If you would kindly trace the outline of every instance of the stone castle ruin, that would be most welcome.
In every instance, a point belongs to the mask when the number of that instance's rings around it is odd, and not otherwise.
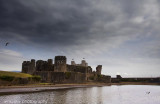
[[[41,76],[41,82],[50,83],[83,83],[92,81],[95,82],[102,82],[107,83],[111,82],[111,78],[110,76],[102,75],[101,73],[102,69],[102,65],[98,65],[96,68],[96,71],[92,71],[92,70],[91,66],[88,66],[88,63],[83,59],[81,63],[82,64],[76,64],[75,61],[72,60],[70,65],[67,64],[67,58],[64,56],[55,56],[54,63],[53,65],[53,59],[49,59],[46,61],[40,60],[36,61],[33,59],[30,60],[32,61],[24,61],[22,64],[22,73],[29,73],[27,74],[37,75]]]

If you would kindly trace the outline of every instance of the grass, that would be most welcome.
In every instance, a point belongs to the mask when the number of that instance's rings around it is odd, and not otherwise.
[[[0,76],[9,76],[14,77],[25,78],[32,77],[32,75],[23,73],[12,72],[6,71],[0,71]]]

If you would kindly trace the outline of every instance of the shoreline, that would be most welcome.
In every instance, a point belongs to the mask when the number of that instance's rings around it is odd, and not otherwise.
[[[36,85],[32,86],[4,86],[2,87],[1,85],[0,90],[0,96],[5,95],[19,94],[34,93],[39,92],[50,91],[63,90],[68,89],[79,88],[83,88],[96,87],[109,86],[111,85],[105,84],[106,85],[102,84],[58,84],[56,85],[40,85],[36,86],[38,85],[34,86]]]
[[[34,93],[39,92],[50,91],[63,90],[67,89],[80,88],[98,87],[108,86],[117,85],[158,85],[159,87],[160,83],[152,83],[136,82],[122,82],[120,83],[94,83],[78,84],[64,84],[48,85],[32,85],[16,86],[0,86],[0,96],[6,95],[19,94]]]
[[[160,85],[160,83],[156,83],[144,82],[121,82],[119,83],[111,83],[111,85]]]

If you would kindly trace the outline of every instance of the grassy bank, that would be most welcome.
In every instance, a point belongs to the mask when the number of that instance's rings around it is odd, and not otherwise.
[[[25,78],[32,77],[32,75],[23,73],[13,72],[4,71],[0,71],[0,77],[3,76],[7,76],[16,77]]]
[[[0,72],[0,84],[1,86],[6,85],[11,85],[9,86],[13,85],[22,84],[34,83],[40,81],[41,78],[38,76],[33,76],[29,74],[15,72],[1,71]]]

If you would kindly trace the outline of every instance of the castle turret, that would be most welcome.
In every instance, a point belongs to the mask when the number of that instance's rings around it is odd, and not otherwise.
[[[87,68],[88,64],[88,63],[85,62],[87,61],[83,60],[81,62],[81,66],[86,66]]]
[[[72,60],[71,63],[71,65],[76,65],[75,61]]]
[[[117,80],[118,79],[122,79],[121,75],[116,75]]]
[[[66,64],[67,60],[65,56],[55,56],[55,60],[54,63],[55,61],[54,67],[54,71],[57,72],[66,72],[67,70],[67,65]]]
[[[100,75],[101,75],[102,65],[98,65],[96,68],[96,73]]]
[[[35,71],[36,66],[35,65],[35,59],[31,59],[31,62],[29,70],[30,68],[29,73],[29,74],[33,74]]]
[[[29,65],[30,64],[26,61],[23,61],[22,66],[22,73],[28,73]]]
[[[48,61],[47,68],[45,68],[49,71],[54,71],[53,59],[52,61],[52,59],[48,59]]]
[[[51,65],[53,64],[53,60],[52,59],[48,59],[48,64]]]
[[[33,74],[35,71],[35,60],[33,59],[30,60],[32,61],[24,61],[22,64],[22,73],[24,73]]]

